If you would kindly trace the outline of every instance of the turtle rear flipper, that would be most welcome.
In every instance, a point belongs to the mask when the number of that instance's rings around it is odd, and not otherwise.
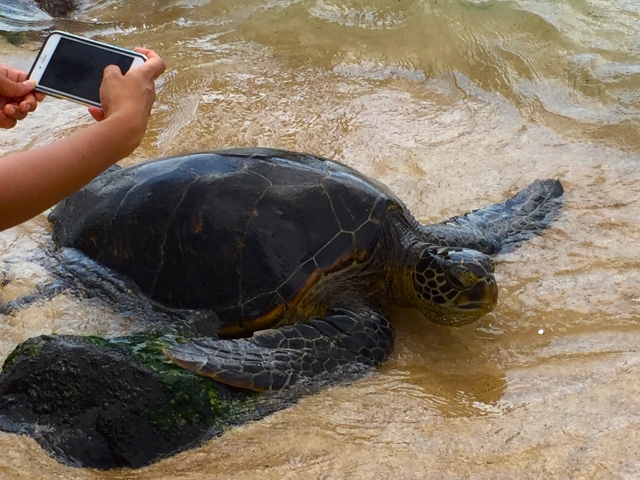
[[[503,203],[497,203],[461,216],[457,216],[438,224],[423,226],[422,231],[431,242],[441,246],[460,247],[475,249],[489,255],[493,255],[514,250],[523,242],[540,233],[558,216],[562,202],[563,188],[559,180],[547,179],[534,182]]]
[[[361,310],[356,313],[340,309],[333,313],[306,323],[258,332],[248,339],[220,340],[208,338],[200,338],[186,344],[179,344],[165,348],[164,353],[177,365],[225,384],[256,391],[277,390],[293,384],[301,377],[311,378],[326,373],[335,373],[352,364],[376,366],[385,360],[392,346],[394,335],[393,329],[389,321],[379,313],[372,310]]]

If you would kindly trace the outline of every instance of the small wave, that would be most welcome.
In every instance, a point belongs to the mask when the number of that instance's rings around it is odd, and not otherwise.
[[[42,29],[50,25],[52,18],[33,3],[21,0],[4,0],[0,5],[0,31],[11,32],[15,32]]]
[[[349,27],[356,27],[376,30],[381,29],[396,28],[405,24],[408,18],[407,12],[396,12],[385,9],[376,9],[375,6],[367,5],[350,6],[342,3],[331,3],[320,0],[313,6],[309,9],[309,13],[316,18],[332,23],[337,23]]]

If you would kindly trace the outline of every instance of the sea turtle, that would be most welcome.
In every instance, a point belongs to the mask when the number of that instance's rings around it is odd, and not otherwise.
[[[100,263],[132,279],[147,296],[168,308],[209,310],[217,315],[216,336],[197,338],[168,347],[164,353],[177,365],[230,385],[258,391],[283,388],[302,377],[310,378],[325,372],[338,372],[351,364],[378,365],[389,355],[395,330],[381,309],[390,302],[417,308],[432,322],[452,326],[471,323],[495,307],[498,295],[492,256],[538,233],[557,215],[563,190],[558,180],[537,181],[507,201],[436,224],[420,225],[400,199],[385,186],[340,163],[312,155],[272,149],[247,148],[191,154],[155,160],[103,175],[63,202],[50,214],[56,245],[78,249]]]

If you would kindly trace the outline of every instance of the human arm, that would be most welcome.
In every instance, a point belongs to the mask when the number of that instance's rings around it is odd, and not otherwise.
[[[88,110],[99,122],[64,138],[34,149],[5,156],[0,158],[0,230],[19,224],[49,208],[86,184],[111,165],[134,151],[143,138],[155,96],[154,80],[164,71],[165,65],[161,58],[149,49],[135,49],[150,58],[145,64],[122,75],[118,67],[110,66],[105,69],[100,94],[104,111],[93,107]]]

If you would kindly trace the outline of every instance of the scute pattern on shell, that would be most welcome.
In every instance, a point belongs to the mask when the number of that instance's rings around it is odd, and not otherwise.
[[[70,198],[54,212],[54,239],[61,246],[78,248],[101,263],[133,279],[145,293],[162,304],[177,308],[208,309],[216,312],[224,324],[240,324],[250,330],[266,329],[287,308],[324,275],[366,261],[375,249],[381,233],[381,223],[389,209],[405,207],[387,188],[336,162],[308,155],[265,149],[238,150],[204,153],[153,161],[106,175]]]

